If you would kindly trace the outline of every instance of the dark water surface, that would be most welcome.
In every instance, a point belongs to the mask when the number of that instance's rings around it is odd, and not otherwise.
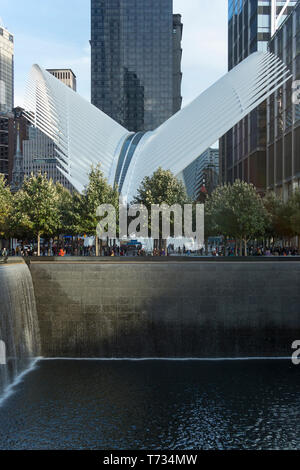
[[[37,368],[27,375],[21,383],[16,386],[15,393],[6,400],[0,408],[0,449],[227,449],[300,449],[300,366],[294,366],[289,360],[267,361],[184,362],[176,361],[97,361],[39,361]]]

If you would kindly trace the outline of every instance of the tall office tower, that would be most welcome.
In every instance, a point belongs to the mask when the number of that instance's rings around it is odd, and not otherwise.
[[[286,200],[289,196],[295,187],[300,187],[300,106],[299,102],[300,96],[299,88],[300,72],[300,2],[298,2],[295,8],[291,13],[272,38],[269,44],[269,49],[284,61],[293,75],[293,78],[289,81],[268,99],[267,128],[267,189],[275,191]],[[294,102],[292,98],[296,98]]]
[[[183,25],[181,19],[181,15],[175,13],[173,16],[173,114],[174,114],[181,109],[182,101],[181,91],[182,75],[181,69],[182,51],[182,47],[181,45],[182,41]]]
[[[182,26],[180,14],[173,17],[172,9],[173,5],[173,0],[91,0],[91,95],[92,103],[130,131],[146,131],[155,129],[181,108],[181,46]]]
[[[17,129],[19,129],[19,141],[21,152],[23,142],[27,137],[27,130],[28,124],[27,119],[22,115],[23,111],[21,107],[16,107],[10,112],[4,113],[0,113],[0,173],[4,174],[8,183],[11,183],[14,163],[14,157],[16,153],[17,143]]]
[[[75,91],[77,91],[77,88],[76,77],[74,73],[71,69],[48,69],[46,70],[66,85],[68,86]]]
[[[185,185],[188,196],[195,201],[199,199],[199,195],[201,191],[202,186],[204,186],[209,194],[215,189],[218,184],[219,176],[219,150],[214,148],[209,148],[189,165],[185,168],[180,176],[182,178]]]
[[[13,141],[10,139],[13,134],[13,113],[11,112],[4,113],[4,112],[0,113],[0,174],[3,174],[9,181],[9,158],[10,148],[14,148]]]
[[[4,113],[12,111],[13,107],[14,99],[14,40],[13,35],[8,32],[5,28],[0,25],[0,112],[4,112]]]
[[[220,139],[220,176],[221,182],[232,182],[238,178],[254,184],[260,192],[264,192],[266,187],[266,104],[265,102]],[[295,6],[296,0],[285,1],[273,0],[228,0],[228,69],[230,70],[250,54],[258,50],[266,50],[272,33],[278,27]]]
[[[13,116],[11,112],[13,108],[14,78],[14,42],[13,35],[8,32],[5,28],[0,25],[0,173],[4,174],[8,180],[9,172],[9,158],[10,138],[12,130],[12,122]]]

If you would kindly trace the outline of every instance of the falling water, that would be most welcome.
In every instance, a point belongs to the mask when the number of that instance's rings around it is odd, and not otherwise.
[[[27,369],[32,366],[34,359],[40,355],[40,338],[34,292],[30,271],[25,263],[21,262],[17,263],[9,263],[5,265],[0,265],[0,339],[2,346],[2,362],[0,359],[0,401],[6,389]],[[6,356],[5,361],[3,361],[3,348],[5,350]]]

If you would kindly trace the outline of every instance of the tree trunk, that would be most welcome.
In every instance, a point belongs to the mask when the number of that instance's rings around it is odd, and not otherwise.
[[[245,257],[249,256],[247,254],[247,241],[245,238],[244,243]]]
[[[95,242],[96,254],[95,252],[97,258],[99,255],[99,242],[98,235],[96,235],[95,238]]]
[[[103,243],[101,238],[100,240],[100,249],[99,254],[100,258],[102,255],[102,245]]]
[[[40,256],[40,235],[39,231],[37,236],[38,242],[38,253],[37,254],[39,258]]]
[[[237,244],[237,240],[235,240],[235,256],[237,256],[238,248]]]

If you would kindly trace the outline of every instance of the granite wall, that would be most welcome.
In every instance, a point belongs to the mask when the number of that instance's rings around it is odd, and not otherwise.
[[[56,357],[213,357],[275,356],[291,356],[291,342],[300,338],[300,262],[261,261],[243,262],[165,262],[107,262],[67,261],[61,262],[31,262],[30,269],[33,280],[42,341],[43,356]]]

